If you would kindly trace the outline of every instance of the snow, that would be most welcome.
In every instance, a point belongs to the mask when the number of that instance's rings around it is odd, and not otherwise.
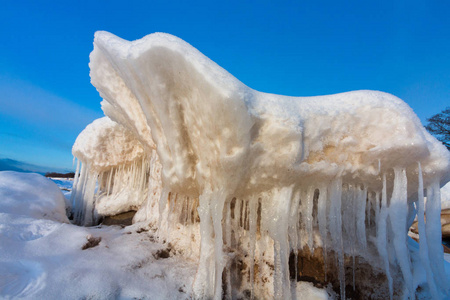
[[[221,299],[223,281],[229,297],[247,288],[258,297],[273,297],[286,299],[291,298],[288,262],[289,253],[307,247],[311,250],[322,245],[336,253],[341,287],[341,297],[345,298],[345,257],[360,254],[376,268],[381,265],[390,278],[390,267],[400,267],[405,287],[392,287],[413,297],[417,286],[413,281],[412,259],[407,244],[407,229],[417,213],[412,203],[418,201],[418,187],[422,186],[431,200],[427,203],[426,244],[428,259],[422,259],[434,275],[426,279],[438,287],[443,294],[447,288],[442,267],[443,258],[439,235],[440,187],[450,180],[450,152],[427,132],[409,106],[393,95],[375,91],[358,91],[318,97],[291,97],[262,93],[249,88],[184,41],[168,34],[156,33],[130,43],[106,32],[96,32],[94,49],[90,56],[91,80],[103,99],[102,108],[106,116],[90,125],[81,133],[72,150],[79,161],[72,199],[77,223],[87,225],[95,223],[99,216],[131,208],[139,209],[134,221],[144,221],[158,227],[157,237],[180,248],[201,249],[192,253],[200,258],[192,291],[196,297]],[[238,259],[244,261],[252,281],[239,277]],[[373,222],[372,206],[378,214],[381,194],[381,210]],[[316,190],[321,203],[316,205]],[[255,265],[260,273],[255,276]]]
[[[333,296],[334,296],[332,292],[327,292],[327,291],[323,289],[319,289],[313,286],[313,284],[308,282],[301,282],[297,285],[296,290],[296,295],[302,296],[301,297],[301,299],[316,300],[328,299]]]
[[[65,198],[56,184],[41,175],[34,173],[20,173],[9,171],[0,171],[0,212],[16,215],[31,217],[38,219],[45,219],[68,223],[69,221],[66,214]]]
[[[106,299],[190,299],[190,291],[196,268],[196,264],[184,258],[171,249],[167,258],[157,255],[162,251],[168,250],[168,246],[154,242],[154,232],[148,228],[142,233],[142,224],[121,228],[116,226],[92,227],[81,227],[68,223],[63,211],[63,197],[57,186],[48,179],[38,174],[7,172],[0,172],[0,193],[2,201],[0,208],[0,299],[9,299]],[[89,236],[102,238],[98,246],[82,250]],[[55,211],[53,215],[42,216],[42,210],[48,213]]]
[[[0,214],[1,231],[0,294],[2,299],[24,298],[29,299],[65,299],[82,299],[86,298],[101,299],[188,299],[189,286],[195,273],[195,265],[175,257],[169,257],[162,262],[153,256],[164,247],[150,241],[152,235],[147,233],[136,233],[137,228],[120,229],[116,227],[104,228],[85,228],[48,220],[40,220],[26,217],[12,218],[8,215]],[[82,247],[86,242],[86,238],[90,235],[102,238],[100,245],[83,251]]]

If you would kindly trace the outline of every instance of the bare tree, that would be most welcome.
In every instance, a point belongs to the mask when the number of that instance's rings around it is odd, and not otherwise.
[[[425,128],[446,146],[449,151],[450,149],[450,107],[448,107],[440,113],[437,114],[428,119],[427,118],[428,124]]]

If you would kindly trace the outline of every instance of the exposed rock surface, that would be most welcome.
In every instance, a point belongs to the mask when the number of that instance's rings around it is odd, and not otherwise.
[[[345,261],[346,297],[352,299],[389,299],[389,292],[388,281],[383,269],[368,261],[360,255],[355,256],[354,261],[352,257],[345,255]],[[340,293],[340,284],[338,276],[336,276],[339,272],[334,251],[328,252],[327,256],[326,267],[324,262],[323,247],[315,248],[312,254],[307,248],[298,251],[297,278],[298,281],[307,281],[311,282],[318,287],[325,287],[331,282],[334,291],[338,294]],[[394,299],[401,296],[403,285],[401,278],[401,271],[397,268],[392,268],[391,273],[394,280]],[[295,272],[295,256],[291,252],[290,261],[290,269],[291,279],[293,279]]]
[[[443,209],[441,212],[441,221],[442,239],[450,239],[450,209]],[[415,234],[419,235],[418,224],[416,220],[412,225],[410,229],[410,231],[414,233]],[[450,248],[444,245],[444,252],[446,253],[450,253]],[[412,237],[416,240],[419,240],[419,236]]]
[[[125,226],[132,225],[132,221],[134,216],[136,213],[135,211],[131,211],[123,213],[117,215],[109,216],[104,218],[101,223],[104,225],[120,225]]]

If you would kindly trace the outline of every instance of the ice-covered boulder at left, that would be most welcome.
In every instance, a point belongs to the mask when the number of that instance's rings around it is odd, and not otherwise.
[[[0,174],[0,213],[25,216],[40,219],[47,219],[61,222],[68,223],[69,221],[66,215],[65,198],[58,186],[49,179],[39,174],[33,173],[23,173],[8,171],[2,171]]]
[[[73,147],[73,154],[78,158],[77,173],[81,175],[75,177],[74,188],[70,199],[74,202],[74,218],[77,223],[88,225],[95,223],[97,219],[106,216],[114,215],[131,210],[136,210],[141,207],[142,203],[147,197],[150,165],[152,158],[152,150],[145,152],[145,148],[132,132],[120,124],[113,121],[106,116],[91,123],[77,138]]]
[[[72,151],[81,163],[74,201],[78,212],[76,219],[81,224],[91,224],[103,203],[140,203],[138,218],[154,224],[162,241],[173,242],[175,230],[185,232],[185,240],[200,247],[199,265],[192,292],[199,298],[233,297],[246,288],[255,297],[292,298],[289,269],[290,253],[294,257],[293,264],[297,266],[299,250],[322,248],[324,258],[334,255],[342,299],[353,278],[346,276],[349,261],[367,261],[375,272],[382,272],[386,278],[382,298],[409,296],[413,298],[419,284],[413,262],[421,261],[426,272],[427,287],[436,299],[449,294],[449,285],[442,266],[443,256],[440,238],[440,187],[450,180],[450,154],[441,143],[427,133],[410,107],[394,95],[373,91],[358,91],[318,97],[291,97],[262,93],[248,87],[184,41],[168,34],[152,34],[132,43],[105,32],[97,32],[90,58],[91,80],[103,99],[102,108],[110,120],[96,121],[80,134]],[[417,215],[419,220],[420,242],[420,258],[413,258],[408,246],[407,229]],[[428,200],[426,204],[427,222],[423,221],[425,193]],[[196,233],[200,233],[201,241],[195,240]]]

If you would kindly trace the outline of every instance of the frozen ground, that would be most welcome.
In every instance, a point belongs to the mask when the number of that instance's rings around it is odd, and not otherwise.
[[[64,214],[64,199],[55,184],[38,174],[7,172],[0,172],[0,299],[185,299],[189,299],[191,287],[195,275],[197,263],[183,258],[182,254],[156,241],[152,231],[137,224],[123,228],[117,226],[89,227],[81,227],[70,224]],[[327,292],[317,289],[308,283],[298,283],[297,292],[308,296],[308,299],[327,299]],[[56,181],[61,186],[67,187],[68,182]],[[95,241],[101,239],[97,246]]]

